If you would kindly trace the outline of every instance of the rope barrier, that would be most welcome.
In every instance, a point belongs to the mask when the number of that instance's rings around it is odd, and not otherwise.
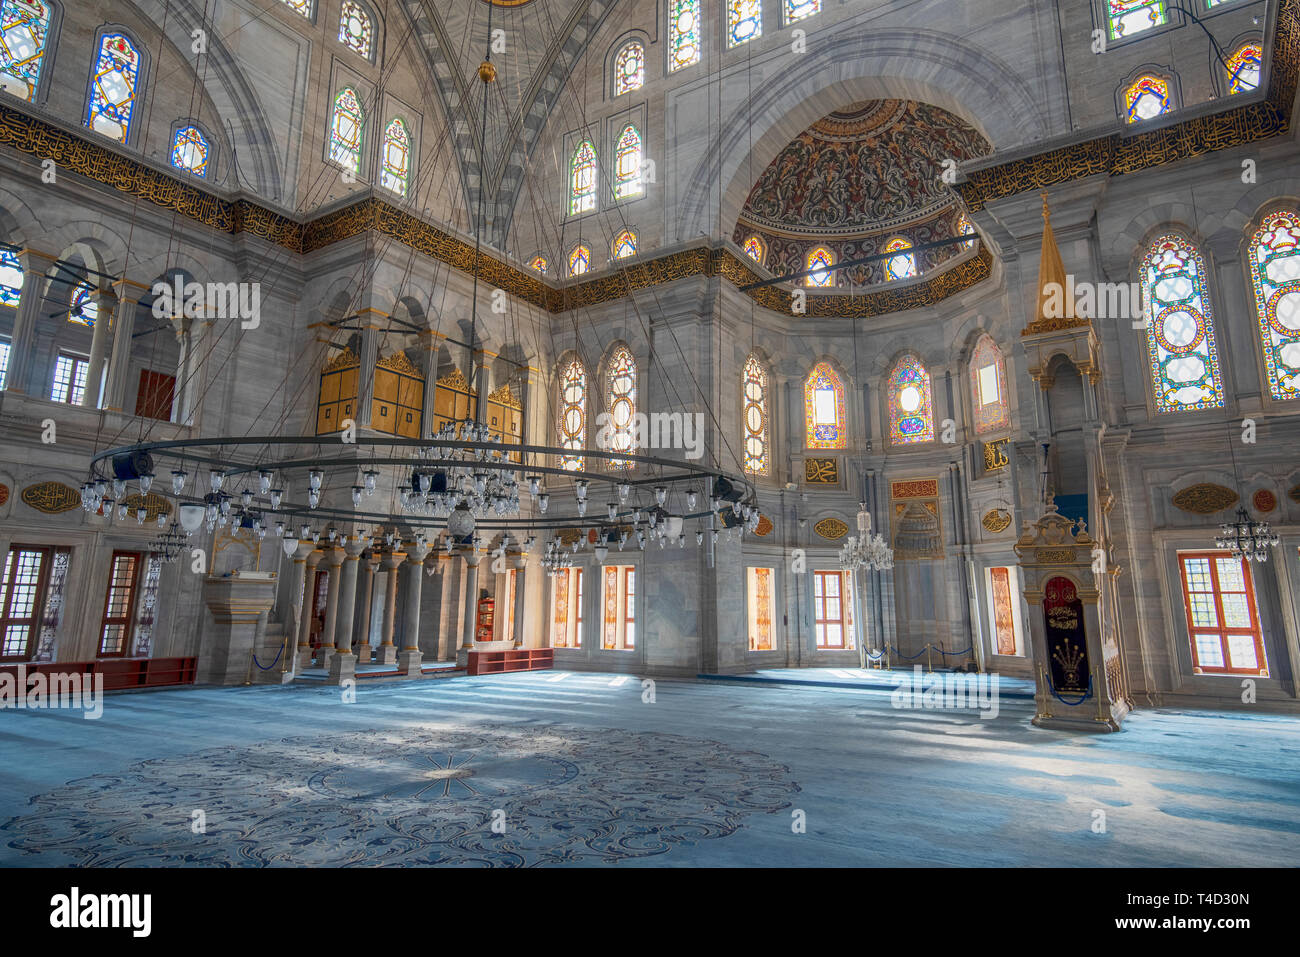
[[[270,665],[264,667],[259,662],[255,653],[255,651],[252,656],[253,662],[261,671],[267,671],[274,667],[278,661],[285,648],[286,643],[282,642],[275,658]]]
[[[1050,670],[1045,672],[1048,687],[1051,694],[1064,704],[1072,707],[1080,705],[1092,697],[1092,675],[1089,673],[1088,682],[1088,688],[1078,700],[1074,701],[1069,701],[1062,697],[1055,688],[1051,678]]]

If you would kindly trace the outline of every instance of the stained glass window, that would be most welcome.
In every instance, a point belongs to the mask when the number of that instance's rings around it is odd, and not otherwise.
[[[727,41],[729,47],[742,44],[761,35],[762,7],[761,0],[726,0],[727,18]]]
[[[95,288],[89,284],[84,282],[76,287],[71,300],[68,318],[70,322],[92,327],[98,317],[99,305]]]
[[[917,271],[915,255],[912,251],[912,244],[907,240],[900,237],[889,241],[884,248],[884,253],[896,253],[884,261],[884,272],[887,280],[897,280],[911,278],[917,275]]]
[[[607,451],[636,453],[636,431],[635,427],[637,394],[636,385],[637,366],[633,355],[626,346],[618,346],[608,359],[607,394],[609,425]],[[632,463],[621,460],[610,460],[608,464],[611,469],[630,468]]]
[[[969,249],[974,247],[977,241],[975,234],[975,230],[968,216],[964,212],[959,218],[956,224],[956,235],[972,234],[972,238],[968,239],[962,244],[962,248]]]
[[[591,254],[589,248],[580,244],[571,251],[568,258],[569,276],[578,276],[586,273],[590,267]]]
[[[1213,316],[1205,280],[1205,265],[1197,249],[1179,235],[1160,236],[1150,247],[1141,267],[1144,297],[1150,311],[1147,332],[1150,367],[1157,413],[1222,407],[1224,401],[1213,324]]]
[[[637,250],[637,238],[635,232],[629,229],[624,229],[616,237],[612,246],[612,254],[614,259],[621,259],[635,255]]]
[[[1119,39],[1135,35],[1151,28],[1165,24],[1168,20],[1166,0],[1107,0],[1110,35],[1112,39]]]
[[[593,145],[590,140],[584,140],[576,148],[571,158],[570,169],[570,189],[569,212],[571,216],[594,210],[596,205],[597,160]]]
[[[585,369],[578,358],[574,357],[560,369],[560,407],[558,425],[559,438],[561,447],[568,450],[582,449],[586,442],[587,377]],[[585,467],[582,456],[560,456],[560,468],[571,471],[581,471]]]
[[[353,172],[359,172],[361,160],[361,149],[364,127],[364,114],[356,93],[350,88],[343,88],[335,98],[331,129],[331,157],[334,162]]]
[[[50,9],[42,0],[3,0],[0,4],[0,88],[29,102],[34,100],[38,88],[50,23]]]
[[[970,370],[975,428],[977,435],[1008,428],[1010,421],[1004,359],[994,340],[989,335],[983,335],[977,342],[971,358]]]
[[[844,387],[839,377],[828,362],[819,362],[810,373],[805,383],[806,448],[811,449],[846,449],[846,424]]]
[[[744,253],[761,266],[765,257],[765,248],[763,242],[756,236],[751,236],[745,242],[742,248]]]
[[[742,396],[742,415],[745,432],[743,459],[743,468],[746,473],[766,475],[769,471],[767,391],[767,375],[762,364],[752,353],[747,359],[743,371]]]
[[[1231,94],[1252,92],[1258,89],[1260,81],[1262,58],[1262,47],[1259,42],[1253,41],[1242,45],[1227,61],[1227,70],[1228,92]]]
[[[808,254],[805,268],[810,272],[806,277],[806,284],[811,287],[828,287],[834,285],[833,258],[830,252],[823,247],[818,247]]]
[[[130,133],[141,61],[139,52],[124,34],[112,33],[102,36],[92,79],[91,95],[85,124],[92,129],[121,143],[127,143]]]
[[[645,78],[645,60],[644,49],[639,42],[633,41],[624,46],[616,56],[614,72],[614,95],[621,95],[642,88]]]
[[[540,254],[535,256],[529,263],[529,267],[540,274],[544,275],[548,273],[549,263],[546,257]]]
[[[338,39],[351,50],[366,59],[370,59],[372,54],[373,30],[373,22],[367,11],[353,0],[347,0],[342,4]]]
[[[1294,209],[1272,213],[1265,217],[1249,246],[1248,256],[1270,395],[1277,400],[1300,398],[1300,216]]]
[[[822,4],[821,0],[784,0],[784,23],[789,24],[813,16],[821,11]]]
[[[313,16],[313,12],[314,0],[280,0],[291,9],[309,19]]]
[[[629,124],[621,132],[616,144],[616,170],[615,195],[616,199],[624,199],[639,195],[643,192],[641,173],[642,159],[642,143],[640,135],[634,126]]]
[[[13,250],[0,248],[0,305],[6,306],[17,307],[20,302],[24,277],[24,272],[20,261],[17,255]]]
[[[699,62],[701,54],[700,22],[701,18],[701,0],[668,0],[669,34],[668,54],[669,58],[669,72],[674,71]]]
[[[1168,84],[1164,79],[1151,75],[1143,75],[1135,80],[1125,91],[1125,100],[1126,122],[1133,123],[1158,116],[1168,111],[1172,105]]]
[[[206,178],[211,148],[206,138],[198,128],[192,125],[179,128],[175,133],[171,153],[171,164],[176,168],[202,178]]]
[[[889,378],[887,385],[891,441],[896,444],[911,444],[932,441],[935,437],[933,414],[931,376],[915,356],[905,355],[899,360]]]
[[[383,145],[383,165],[381,173],[381,186],[401,196],[407,196],[410,167],[410,138],[404,123],[400,118],[393,118],[385,130]]]

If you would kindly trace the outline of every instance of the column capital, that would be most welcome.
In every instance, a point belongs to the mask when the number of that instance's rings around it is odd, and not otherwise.
[[[24,247],[16,253],[25,273],[34,271],[43,275],[58,259],[57,255],[48,253],[29,247]]]
[[[344,541],[343,549],[348,560],[353,561],[359,561],[361,557],[368,545],[366,541],[358,539],[354,537],[349,537]]]
[[[382,566],[386,571],[395,569],[401,565],[406,559],[406,552],[394,551],[383,554],[381,561]]]
[[[414,565],[422,564],[430,552],[432,547],[427,544],[423,545],[418,545],[412,544],[407,547],[407,561]]]
[[[322,549],[324,557],[328,564],[335,567],[341,566],[346,556],[346,552],[343,547],[335,546],[326,546]]]
[[[124,278],[110,282],[110,287],[114,292],[119,302],[137,303],[143,298],[151,293],[151,288],[135,281]]]
[[[315,550],[315,544],[309,540],[300,541],[293,554],[293,558],[295,562],[305,564],[308,556]]]

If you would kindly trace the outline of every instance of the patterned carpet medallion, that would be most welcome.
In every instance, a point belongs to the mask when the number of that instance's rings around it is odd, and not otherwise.
[[[0,825],[0,859],[19,864],[102,866],[381,865],[455,864],[477,866],[525,866],[562,863],[605,864],[654,855],[734,833],[748,815],[787,809],[797,788],[784,766],[761,754],[731,749],[716,742],[673,735],[554,726],[485,725],[422,727],[296,737],[244,747],[232,746],[141,762],[123,772],[81,778],[31,800],[32,812]]]

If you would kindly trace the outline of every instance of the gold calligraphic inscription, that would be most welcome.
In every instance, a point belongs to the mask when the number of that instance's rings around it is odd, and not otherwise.
[[[1181,510],[1196,514],[1212,514],[1233,506],[1239,499],[1238,493],[1226,487],[1211,483],[1202,483],[1179,490],[1172,498],[1172,503]]]
[[[834,541],[844,537],[848,531],[847,523],[835,518],[826,518],[814,525],[814,531],[824,539]]]
[[[1050,564],[1073,563],[1076,561],[1075,552],[1071,549],[1038,549],[1036,554],[1038,563]]]
[[[168,499],[155,493],[151,492],[143,496],[138,494],[132,495],[123,500],[126,505],[131,516],[135,516],[137,511],[142,507],[146,510],[145,521],[155,521],[159,515],[171,515],[172,505]]]
[[[20,497],[25,504],[38,511],[48,514],[57,514],[77,508],[81,505],[80,494],[68,485],[55,481],[48,481],[29,486],[23,490]]]
[[[1010,439],[1004,439],[983,443],[984,467],[986,471],[994,471],[1006,467],[1009,463],[1009,458],[1007,450]]]
[[[760,515],[759,521],[755,529],[753,534],[760,537],[764,537],[771,533],[774,527],[772,521],[765,515]]]
[[[981,524],[988,531],[992,533],[999,533],[1005,530],[1011,524],[1012,518],[1011,514],[1005,510],[995,509],[986,513],[983,518]]]
[[[895,482],[891,484],[891,496],[895,499],[920,498],[934,497],[938,495],[938,479],[933,479]]]
[[[830,484],[834,485],[839,483],[838,462],[837,458],[807,458],[805,462],[805,480],[807,484]]]

